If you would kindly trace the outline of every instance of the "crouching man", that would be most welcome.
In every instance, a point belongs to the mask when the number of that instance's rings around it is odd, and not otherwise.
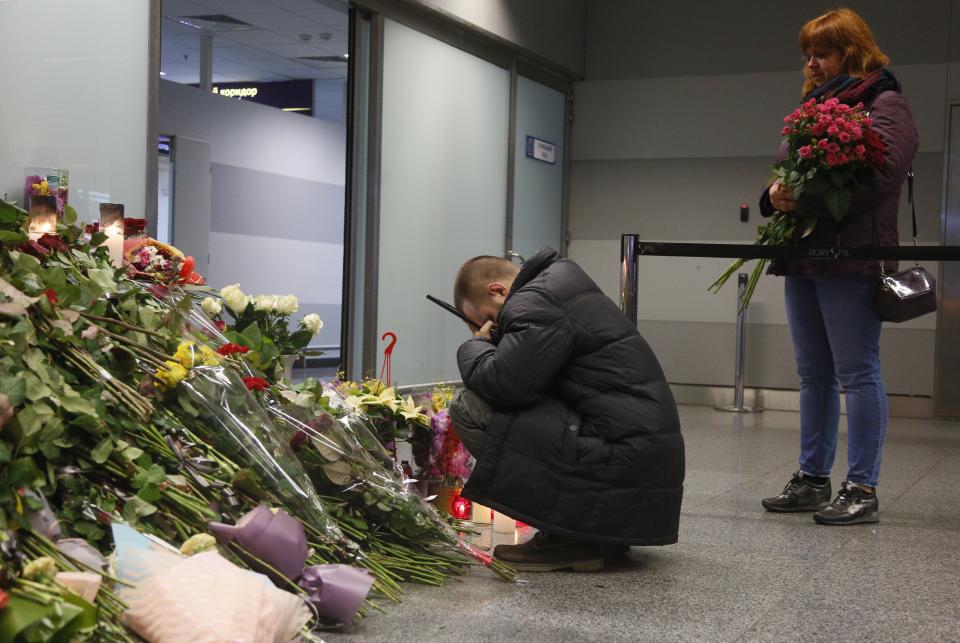
[[[535,527],[540,531],[526,544],[496,546],[494,556],[524,571],[602,570],[606,558],[626,552],[630,545],[665,545],[677,542],[684,473],[684,448],[676,406],[655,354],[630,322],[577,264],[545,248],[520,268],[505,259],[485,255],[468,260],[457,273],[454,296],[456,307],[474,322],[472,338],[460,346],[457,359],[465,388],[452,403],[450,413],[456,431],[478,463],[462,495]]]

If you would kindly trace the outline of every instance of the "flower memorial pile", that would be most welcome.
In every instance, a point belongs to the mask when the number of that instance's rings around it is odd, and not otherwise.
[[[152,280],[132,279],[126,268],[113,267],[99,232],[86,241],[68,205],[56,232],[28,244],[26,212],[0,200],[0,615],[0,640],[67,640],[91,637],[108,640],[136,640],[127,603],[130,580],[120,551],[119,526],[150,537],[152,546],[172,547],[178,561],[205,541],[223,560],[204,557],[163,567],[186,575],[266,573],[280,591],[312,604],[315,616],[302,632],[362,614],[382,600],[400,600],[402,580],[438,584],[463,570],[466,560],[457,551],[484,558],[459,544],[459,535],[409,491],[359,414],[321,390],[291,390],[276,381],[275,372],[261,370],[264,343],[251,340],[246,328],[228,339],[201,309],[199,289],[167,281],[165,271]],[[289,547],[263,546],[239,536],[264,520],[264,505],[286,513],[291,520],[266,520],[280,542],[299,542],[292,564]],[[349,597],[321,597],[324,573],[358,573]],[[333,604],[357,606],[348,613],[325,611]],[[222,538],[229,530],[214,525],[236,525],[236,537]],[[114,553],[122,560],[118,569],[106,562]],[[187,615],[173,612],[164,618],[178,621]],[[156,623],[135,628],[143,636]],[[493,569],[510,578],[509,569]]]
[[[311,355],[320,355],[319,351],[307,349],[308,344],[323,327],[323,322],[316,313],[306,315],[301,319],[294,331],[290,332],[290,317],[299,310],[299,303],[295,295],[247,295],[240,288],[239,284],[224,286],[219,292],[220,298],[206,297],[201,304],[203,310],[234,345],[245,347],[249,352],[245,359],[255,368],[278,377],[283,371],[284,366],[283,359]],[[225,311],[233,322],[228,324],[222,317]]]
[[[790,188],[796,198],[806,195],[822,197],[825,206],[834,220],[840,223],[848,212],[858,183],[864,172],[880,167],[885,163],[885,145],[879,135],[872,128],[872,121],[861,102],[852,106],[842,103],[836,97],[824,100],[810,99],[784,118],[785,125],[781,131],[788,148],[787,157],[773,166],[775,178]],[[757,245],[783,245],[807,237],[816,226],[817,218],[808,218],[802,221],[791,213],[775,212],[768,223],[758,228]],[[755,266],[740,305],[741,310],[747,306],[769,260],[761,259]],[[731,264],[708,289],[717,293],[731,276],[745,264],[747,260],[739,259]]]

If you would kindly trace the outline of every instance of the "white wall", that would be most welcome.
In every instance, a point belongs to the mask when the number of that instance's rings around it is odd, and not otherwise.
[[[619,296],[619,235],[638,232],[644,239],[666,241],[751,242],[761,222],[756,203],[777,150],[782,119],[798,102],[802,80],[797,35],[803,23],[835,4],[818,1],[797,5],[750,0],[735,4],[687,0],[605,0],[587,3],[586,80],[575,85],[570,208],[571,257],[583,265],[611,297]],[[960,93],[949,49],[956,38],[960,3],[955,0],[924,0],[914,3],[848,2],[872,26],[881,47],[890,55],[920,129],[921,147],[914,164],[917,173],[919,226],[925,242],[939,242],[946,104]],[[670,382],[729,386],[733,379],[736,281],[715,296],[705,290],[727,262],[713,259],[640,258],[639,327],[657,351]],[[782,278],[764,277],[749,310],[747,385],[776,388],[798,388],[784,311]],[[932,395],[937,317],[931,315],[907,324],[889,325],[882,337],[882,354],[888,391],[901,394]],[[904,196],[900,209],[901,240],[909,239],[909,213]],[[750,222],[739,222],[739,203],[751,205]]]
[[[209,145],[212,203],[208,211],[184,211],[181,205],[174,214],[174,238],[187,217],[202,226],[209,220],[209,264],[206,277],[214,287],[239,282],[246,293],[292,293],[302,301],[298,317],[309,312],[318,312],[326,323],[317,344],[339,344],[343,246],[343,195],[345,180],[345,131],[343,125],[252,103],[217,96],[189,86],[161,81],[160,100],[160,132],[165,135],[189,138]],[[184,189],[182,176],[178,172],[173,194]],[[268,194],[257,186],[278,185],[279,191]],[[217,179],[230,184],[217,185]]]
[[[568,69],[578,76],[582,76],[584,69],[584,34],[585,0],[413,0],[419,3],[459,18],[495,35],[510,41]]]
[[[85,221],[98,218],[98,203],[108,201],[125,203],[127,216],[143,216],[145,200],[148,79],[148,3],[125,0],[3,0],[0,5],[0,138],[0,194],[22,202],[24,168],[36,166],[68,169],[70,184],[69,201]]]

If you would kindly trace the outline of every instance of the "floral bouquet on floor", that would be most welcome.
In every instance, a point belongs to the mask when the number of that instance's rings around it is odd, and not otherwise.
[[[418,566],[410,572],[421,582],[440,584],[443,569],[457,569],[460,564],[433,551],[434,547],[451,548],[479,562],[506,580],[513,580],[517,574],[514,570],[468,543],[432,505],[416,492],[377,440],[367,418],[353,406],[348,404],[339,390],[309,379],[296,387],[282,391],[283,404],[274,402],[268,407],[275,423],[289,433],[291,444],[320,492],[346,499],[355,512],[348,534],[362,542],[364,532],[393,534],[400,540],[392,545],[408,544],[429,553],[434,562]]]
[[[147,237],[125,239],[124,244],[123,259],[131,277],[135,279],[144,279],[162,284],[180,283],[201,285],[205,282],[202,277],[194,272],[195,259],[185,256],[178,248]]]
[[[429,426],[424,430],[418,429],[415,439],[411,440],[415,463],[421,471],[420,475],[445,487],[462,487],[472,472],[475,462],[474,458],[469,454],[455,431],[447,408],[453,396],[453,388],[440,386],[434,389],[425,403],[429,405]]]
[[[872,121],[861,102],[853,106],[842,103],[835,97],[824,100],[811,99],[785,117],[781,134],[787,139],[788,156],[773,166],[775,178],[790,188],[797,199],[804,194],[819,196],[835,221],[840,222],[847,214],[860,176],[866,171],[880,167],[885,163],[885,145],[872,126]],[[777,211],[768,223],[759,227],[755,245],[783,245],[807,237],[816,226],[817,218],[801,220],[791,214]],[[741,310],[746,308],[769,259],[760,259],[754,269],[740,305]],[[731,264],[708,289],[717,293],[731,276],[745,264],[747,260],[739,259]]]
[[[316,350],[307,350],[307,346],[323,327],[323,322],[316,313],[303,316],[294,332],[290,332],[290,317],[300,309],[298,299],[293,295],[262,295],[252,296],[244,293],[237,283],[223,287],[220,291],[220,298],[206,297],[201,304],[203,310],[225,334],[232,344],[246,348],[246,360],[255,368],[263,372],[272,380],[280,380],[287,363],[300,356],[323,354]],[[228,324],[221,318],[225,310],[233,322]]]
[[[360,383],[340,379],[332,385],[345,399],[346,404],[363,415],[372,425],[379,440],[392,454],[396,452],[396,440],[409,440],[420,430],[429,426],[430,419],[414,401],[411,395],[403,398],[394,387],[386,386],[380,379],[367,379]]]

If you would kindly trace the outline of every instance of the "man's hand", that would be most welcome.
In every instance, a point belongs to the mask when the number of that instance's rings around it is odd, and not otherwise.
[[[475,326],[471,326],[471,330],[473,333],[474,337],[490,341],[492,330],[496,327],[493,321],[487,321],[479,329]]]
[[[10,402],[8,397],[4,394],[0,392],[0,428],[6,425],[14,416],[14,409]]]
[[[790,187],[784,184],[778,179],[769,187],[769,195],[772,205],[778,210],[782,212],[791,212],[797,209],[796,201],[793,193]]]

